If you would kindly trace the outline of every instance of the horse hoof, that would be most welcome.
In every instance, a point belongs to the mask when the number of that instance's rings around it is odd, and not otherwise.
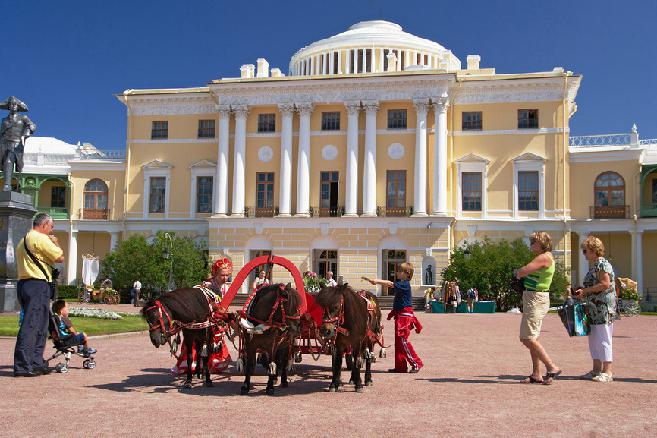
[[[271,388],[266,388],[266,394],[269,395],[274,395],[274,389],[273,387]]]
[[[350,379],[348,383],[348,384],[352,384],[353,383],[353,379]]]
[[[362,393],[363,391],[363,387],[361,386],[362,387],[356,387],[355,390],[357,393]]]
[[[213,383],[210,381],[206,381],[204,384],[205,387],[213,387]]]
[[[371,381],[366,381],[365,384],[365,386],[372,386],[373,384],[373,382]]]
[[[192,383],[190,381],[186,381],[186,383],[185,381],[182,387],[184,389],[192,389]]]
[[[240,390],[240,394],[243,395],[247,395],[249,392],[249,388],[245,386],[242,386]]]

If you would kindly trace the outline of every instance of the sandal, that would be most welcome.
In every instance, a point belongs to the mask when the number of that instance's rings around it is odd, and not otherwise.
[[[543,380],[539,380],[530,375],[531,376],[529,376],[520,382],[520,383],[525,384],[543,384],[544,382]]]
[[[547,372],[543,379],[543,384],[547,385],[551,385],[556,378],[557,377],[562,374],[563,370],[559,370],[555,372]]]

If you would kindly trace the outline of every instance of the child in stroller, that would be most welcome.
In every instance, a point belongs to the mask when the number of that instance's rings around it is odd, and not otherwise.
[[[50,323],[49,330],[54,343],[54,347],[57,351],[47,361],[47,362],[61,355],[65,356],[65,363],[61,363],[56,366],[56,371],[64,373],[68,371],[68,367],[71,356],[74,353],[84,358],[83,367],[87,369],[95,368],[95,361],[93,355],[97,350],[88,346],[88,339],[84,332],[77,332],[68,317],[68,309],[64,300],[56,300],[52,306],[52,312],[50,316]]]

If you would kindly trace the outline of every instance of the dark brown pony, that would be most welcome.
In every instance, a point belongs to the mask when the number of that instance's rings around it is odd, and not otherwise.
[[[162,293],[158,299],[151,299],[143,307],[141,313],[148,323],[151,343],[157,348],[169,342],[170,338],[180,330],[180,323],[185,324],[202,323],[209,320],[211,312],[206,295],[199,288],[183,288],[168,292]],[[187,353],[187,373],[183,388],[192,388],[192,348],[196,347],[198,362],[202,356],[205,379],[204,386],[212,387],[208,362],[210,349],[214,347],[212,327],[195,329],[182,328],[183,338]],[[197,375],[200,379],[200,367],[197,362]]]
[[[360,371],[363,357],[366,365],[364,385],[368,386],[372,384],[371,371],[371,364],[374,357],[373,348],[376,343],[380,343],[382,338],[381,311],[375,296],[371,293],[366,291],[355,292],[348,284],[323,288],[316,297],[316,303],[324,309],[323,322],[319,332],[324,341],[334,345],[332,368],[332,381],[329,387],[329,391],[337,391],[341,383],[340,377],[341,373],[342,358],[344,351],[351,347],[353,362],[351,369],[351,380],[354,384],[357,392],[361,392],[363,386],[360,375]],[[368,301],[372,308],[368,311]]]
[[[261,362],[268,370],[268,381],[266,389],[267,394],[274,395],[274,383],[279,373],[281,377],[281,387],[287,387],[287,368],[292,356],[292,346],[295,338],[300,334],[300,316],[298,311],[301,299],[296,289],[292,288],[290,284],[273,284],[259,288],[244,315],[254,326],[262,325],[270,327],[259,333],[240,325],[240,358],[244,364],[245,381],[241,389],[241,395],[248,394],[251,388],[251,379],[256,363],[256,353],[261,352]]]

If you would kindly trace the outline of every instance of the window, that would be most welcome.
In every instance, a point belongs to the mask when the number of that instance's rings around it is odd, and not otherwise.
[[[388,111],[388,129],[407,129],[407,109],[392,109]]]
[[[482,112],[462,112],[462,130],[482,130]]]
[[[338,263],[338,250],[330,250],[314,249],[314,271],[322,278],[326,278],[326,273],[330,271],[333,273],[333,277],[337,282],[338,273],[337,269]]]
[[[334,130],[340,130],[340,112],[322,112],[322,123],[321,128],[323,131]]]
[[[258,132],[275,132],[275,113],[269,113],[267,114],[258,114]]]
[[[539,211],[539,176],[537,171],[518,171],[518,209],[522,211]]]
[[[399,264],[407,262],[407,253],[403,250],[383,250],[382,259],[383,257],[383,278],[392,282],[396,281],[396,273],[399,269]],[[389,288],[383,287],[383,294],[393,294],[393,288]]]
[[[168,139],[168,121],[153,121],[152,126],[151,139]]]
[[[386,177],[386,216],[401,216],[405,215],[406,209],[406,170],[387,170]]]
[[[657,204],[657,179],[653,179],[652,182],[652,202],[653,204]]]
[[[625,205],[625,184],[623,178],[618,174],[614,172],[604,172],[597,177],[594,185],[595,207],[620,206]]]
[[[320,172],[320,216],[324,216],[335,217],[339,216],[338,197],[339,172],[335,171],[328,172]]]
[[[518,109],[518,129],[538,129],[538,109]]]
[[[84,200],[83,219],[107,219],[108,195],[108,188],[105,182],[96,178],[87,182],[84,187]]]
[[[165,213],[166,177],[150,177],[149,198],[149,213]]]
[[[61,186],[51,187],[51,207],[60,208],[66,208],[66,195],[65,197],[66,188]]]
[[[215,120],[199,120],[198,129],[198,138],[215,138]]]
[[[479,172],[464,172],[461,174],[462,182],[462,211],[482,211],[482,174]]]
[[[198,176],[196,188],[197,188],[196,199],[196,212],[201,213],[212,213],[212,203],[213,181],[213,176]]]
[[[274,217],[274,172],[260,172],[256,174],[256,217]]]

